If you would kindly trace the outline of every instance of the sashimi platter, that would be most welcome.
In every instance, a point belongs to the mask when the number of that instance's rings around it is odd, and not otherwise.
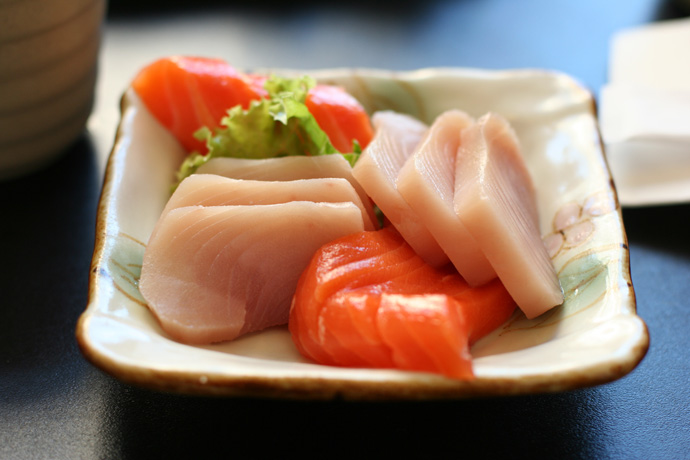
[[[401,72],[366,69],[293,70],[275,69],[244,71],[216,58],[169,56],[152,62],[135,75],[122,98],[120,124],[108,163],[99,209],[88,306],[78,322],[77,337],[82,352],[93,364],[125,382],[160,390],[192,394],[309,399],[429,399],[553,392],[607,383],[628,374],[644,358],[649,342],[647,328],[636,312],[626,237],[615,189],[603,152],[592,95],[566,74],[535,70],[486,71],[474,69],[440,68]]]

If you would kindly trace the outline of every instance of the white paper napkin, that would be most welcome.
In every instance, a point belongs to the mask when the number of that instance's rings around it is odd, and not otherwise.
[[[606,146],[608,159],[617,188],[621,205],[636,206],[690,202],[690,19],[661,22],[620,32],[612,38],[609,68],[609,83],[601,89],[599,114],[602,136]]]

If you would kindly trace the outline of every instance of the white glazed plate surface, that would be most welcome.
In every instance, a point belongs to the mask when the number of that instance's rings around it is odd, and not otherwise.
[[[531,70],[493,72],[465,69],[426,69],[409,72],[337,69],[308,72],[322,82],[343,85],[370,111],[391,109],[412,114],[428,123],[445,109],[458,108],[478,117],[490,110],[506,116],[515,128],[538,191],[541,227],[565,293],[565,304],[531,321],[519,313],[473,347],[475,380],[465,383],[426,373],[330,367],[314,364],[299,355],[285,327],[276,327],[226,343],[206,346],[191,346],[174,342],[162,331],[138,291],[137,282],[147,239],[168,197],[170,182],[185,153],[169,133],[156,122],[130,90],[123,97],[121,126],[108,164],[98,216],[95,250],[91,270],[89,303],[77,326],[77,339],[84,354],[92,363],[125,382],[162,390],[196,394],[308,398],[395,399],[450,398],[559,391],[610,382],[630,372],[645,355],[649,341],[645,323],[638,317],[630,275],[628,248],[619,205],[602,149],[591,94],[565,75]]]

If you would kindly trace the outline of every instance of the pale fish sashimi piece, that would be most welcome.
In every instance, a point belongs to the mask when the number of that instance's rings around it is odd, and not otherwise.
[[[371,202],[365,191],[353,176],[351,164],[341,154],[330,154],[315,156],[291,156],[263,159],[227,158],[226,157],[212,158],[197,169],[196,173],[203,174],[216,174],[230,178],[275,181],[285,181],[303,179],[326,178],[342,178],[348,180],[358,193],[372,222],[376,225],[378,221]]]
[[[353,175],[387,218],[419,256],[432,266],[440,266],[448,263],[449,259],[427,228],[422,219],[408,204],[397,189],[396,182],[399,171],[421,140],[429,127],[410,116],[389,111],[382,111],[374,113],[372,120],[375,131],[374,138],[360,156],[353,169]]]
[[[496,114],[487,114],[475,124],[462,132],[456,167],[455,210],[495,268],[498,276],[519,307],[528,318],[533,318],[563,302],[563,294],[554,268],[540,234],[534,186],[521,153],[517,137],[507,121]]]
[[[286,323],[298,279],[319,247],[339,237],[364,230],[359,208],[351,203],[320,203],[296,201],[282,204],[246,206],[194,206],[172,209],[158,222],[155,237],[150,240],[145,252],[139,285],[140,291],[165,332],[178,341],[191,344],[200,344],[231,340],[243,334]]]
[[[415,212],[422,217],[424,223],[446,253],[457,270],[471,286],[481,285],[496,277],[495,271],[470,233],[455,212],[453,203],[455,187],[455,160],[460,140],[460,131],[473,123],[473,119],[460,110],[450,110],[437,117],[422,141],[400,171],[397,181],[397,186],[401,194]]]
[[[162,214],[172,209],[187,206],[253,205],[286,203],[291,201],[336,202],[352,202],[360,208],[365,230],[372,230],[376,228],[370,218],[359,196],[349,181],[342,178],[331,178],[301,179],[289,181],[266,181],[243,179],[234,179],[212,174],[193,174],[182,181],[170,198]]]

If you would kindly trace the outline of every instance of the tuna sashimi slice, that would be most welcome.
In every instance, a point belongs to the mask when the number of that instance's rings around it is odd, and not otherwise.
[[[397,180],[397,187],[403,197],[421,218],[455,267],[470,285],[477,286],[485,283],[496,277],[495,271],[472,236],[454,210],[455,172],[455,160],[462,130],[474,122],[466,113],[456,110],[452,110],[439,115],[422,141],[400,171]]]
[[[374,113],[372,119],[375,129],[375,135],[368,147],[364,150],[353,169],[353,175],[387,218],[421,257],[431,265],[439,266],[447,263],[449,259],[427,228],[419,214],[414,211],[403,198],[395,185],[400,169],[422,139],[428,127],[419,121],[409,116],[388,111]]]
[[[456,164],[455,211],[484,252],[513,298],[528,318],[533,318],[563,302],[563,294],[554,267],[541,238],[533,184],[521,154],[517,138],[507,121],[496,114],[487,114],[474,125],[463,131]]]
[[[212,174],[193,174],[182,181],[170,198],[163,211],[163,215],[172,209],[187,206],[253,205],[286,203],[292,201],[305,201],[337,203],[342,202],[353,202],[361,211],[365,230],[372,230],[376,228],[370,218],[357,192],[347,180],[340,178],[301,179],[292,181],[265,181],[242,179],[234,179]]]
[[[287,181],[303,179],[326,178],[342,178],[348,180],[358,193],[366,210],[374,224],[378,222],[371,202],[365,191],[353,175],[353,169],[349,162],[341,155],[337,154],[315,156],[291,156],[263,159],[249,159],[220,157],[211,159],[198,168],[196,172],[200,174],[215,174],[231,178],[273,181]]]
[[[184,343],[199,344],[231,340],[243,334],[287,322],[290,304],[299,277],[316,250],[324,244],[340,237],[363,230],[360,210],[352,203],[291,202],[282,204],[247,206],[192,206],[173,209],[160,219],[145,252],[139,285],[140,291],[164,330],[174,339]]]

